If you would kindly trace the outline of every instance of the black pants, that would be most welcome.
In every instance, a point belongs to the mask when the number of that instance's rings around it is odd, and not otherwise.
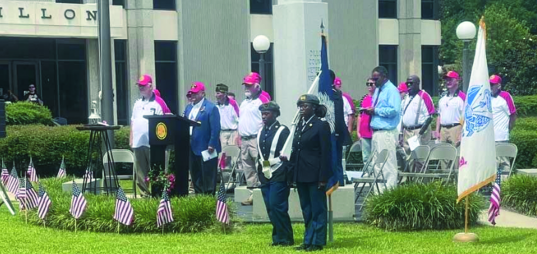
[[[327,231],[327,205],[326,188],[324,187],[319,188],[317,183],[297,183],[297,187],[302,211],[305,225],[304,242],[305,245],[315,245],[322,246],[326,245]]]
[[[273,226],[272,237],[273,244],[281,244],[294,245],[294,240],[290,217],[288,213],[289,206],[288,205],[288,199],[290,192],[290,188],[285,180],[284,182],[268,182],[261,186],[261,190],[269,218]]]
[[[194,154],[191,149],[190,154],[190,169],[191,179],[193,183],[195,192],[197,194],[207,194],[214,195],[216,189],[217,167],[217,158],[212,159],[204,162],[202,156],[198,156]]]

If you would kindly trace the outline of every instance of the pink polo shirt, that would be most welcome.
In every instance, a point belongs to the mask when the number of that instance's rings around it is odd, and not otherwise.
[[[373,132],[371,128],[370,127],[371,115],[369,115],[364,112],[360,113],[360,123],[357,130],[360,135],[360,137],[369,139],[372,138]],[[372,98],[373,97],[368,94],[363,99],[361,104],[361,108],[367,108],[372,106]]]

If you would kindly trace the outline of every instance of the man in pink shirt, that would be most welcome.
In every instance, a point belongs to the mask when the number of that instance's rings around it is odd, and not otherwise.
[[[370,126],[371,115],[368,114],[361,110],[360,111],[360,115],[358,116],[357,129],[357,138],[361,141],[363,162],[365,164],[369,157],[371,153],[371,141],[373,132]],[[361,104],[361,109],[368,108],[372,106],[372,97],[374,93],[376,88],[375,84],[375,80],[371,79],[367,79],[366,84],[368,90],[368,94],[363,97]]]
[[[466,96],[459,88],[459,83],[460,77],[458,73],[454,71],[449,71],[444,77],[445,83],[447,88],[446,92],[442,94],[438,104],[438,116],[436,126],[436,130],[433,134],[435,138],[440,139],[440,141],[450,143],[456,146],[460,144],[462,129],[462,122],[464,110],[464,105]]]

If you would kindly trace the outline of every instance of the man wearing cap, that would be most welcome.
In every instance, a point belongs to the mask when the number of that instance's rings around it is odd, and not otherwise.
[[[151,75],[144,75],[138,80],[137,85],[140,92],[141,98],[136,101],[133,108],[131,120],[131,127],[129,143],[132,148],[134,153],[137,172],[135,180],[143,195],[148,197],[151,193],[145,180],[150,169],[150,148],[148,134],[149,130],[148,125],[148,120],[143,116],[148,115],[162,115],[170,112],[169,109],[163,99],[154,94]]]
[[[514,128],[516,120],[516,109],[512,97],[509,92],[502,90],[502,78],[498,75],[492,75],[489,81],[491,86],[492,98],[491,102],[493,115],[495,139],[496,143],[508,143],[509,139],[510,131]],[[509,170],[509,160],[502,156],[499,160],[499,166],[502,171]]]
[[[187,94],[191,103],[186,108],[183,115],[191,120],[201,123],[200,125],[191,127],[190,172],[192,181],[194,186],[194,190],[196,194],[205,194],[214,195],[216,188],[217,166],[217,156],[211,159],[203,160],[202,152],[206,151],[210,154],[218,153],[221,151],[220,136],[221,125],[219,112],[217,107],[205,97],[205,85],[201,82],[193,82]]]
[[[388,152],[388,159],[383,169],[384,177],[387,181],[387,188],[394,188],[397,184],[397,176],[396,139],[398,135],[397,126],[401,117],[401,101],[399,91],[395,86],[388,78],[388,72],[386,68],[382,66],[378,66],[373,69],[372,73],[372,77],[376,82],[376,89],[372,99],[373,105],[364,111],[371,115],[371,127],[373,131],[372,146],[372,151],[379,153],[386,149]],[[378,167],[374,170],[380,170]]]
[[[355,110],[355,106],[352,98],[349,94],[342,91],[341,89],[342,85],[342,81],[340,77],[336,77],[334,81],[334,88],[339,91],[341,92],[343,99],[344,97],[343,103],[344,117],[345,123],[347,127],[349,133],[352,133],[353,123],[354,125]]]
[[[262,117],[258,107],[270,101],[263,93],[260,86],[261,78],[258,73],[252,72],[244,77],[243,83],[246,99],[241,103],[239,111],[240,112],[239,125],[239,133],[241,140],[241,167],[244,173],[247,184],[247,188],[252,192],[248,199],[242,202],[243,205],[253,205],[253,193],[252,189],[259,186],[259,181],[256,168],[256,160],[258,156],[258,151],[256,139],[258,133],[262,126]]]
[[[220,135],[220,139],[222,147],[229,146],[236,146],[238,139],[238,131],[239,107],[236,101],[228,97],[228,86],[224,84],[217,84],[216,89],[216,93],[217,105],[219,112],[220,116],[221,130]]]
[[[458,73],[454,71],[449,71],[444,77],[444,79],[447,91],[442,94],[438,104],[438,114],[436,126],[436,130],[433,134],[435,138],[440,139],[441,142],[446,142],[454,145],[455,146],[459,146],[461,138],[462,128],[461,123],[463,119],[464,105],[466,96],[464,92],[459,89],[459,83],[460,77]]]
[[[263,125],[257,136],[258,155],[259,154],[257,166],[258,174],[261,185],[261,190],[269,218],[273,226],[272,237],[272,246],[288,246],[294,244],[293,233],[290,218],[288,212],[288,199],[290,192],[289,182],[291,182],[293,176],[288,173],[292,170],[289,162],[283,162],[279,158],[282,149],[291,131],[285,126],[280,124],[276,119],[280,114],[280,106],[276,103],[272,101],[259,106],[262,115]]]
[[[419,135],[419,132],[428,118],[433,117],[435,110],[434,104],[430,95],[425,91],[420,88],[420,81],[419,77],[415,75],[410,75],[407,80],[406,83],[409,88],[409,98],[401,108],[403,109],[402,114],[403,136],[403,145],[407,153],[411,153],[408,142],[409,138]],[[431,130],[429,126],[424,134],[419,139],[421,145],[427,145],[431,138]]]

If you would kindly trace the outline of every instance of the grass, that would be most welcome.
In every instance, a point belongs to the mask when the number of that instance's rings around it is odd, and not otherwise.
[[[211,232],[182,234],[137,234],[123,235],[111,233],[80,232],[76,234],[69,231],[58,230],[31,225],[26,225],[16,216],[9,215],[4,207],[0,207],[0,253],[112,253],[116,254],[129,253],[247,253],[298,253],[292,248],[270,247],[271,226],[267,224],[244,224],[234,234],[209,233]],[[471,228],[471,232],[477,233],[481,239],[480,243],[461,244],[452,242],[452,237],[460,230],[403,232],[388,232],[362,224],[354,223],[335,224],[335,242],[328,245],[322,253],[460,253],[534,253],[537,242],[537,229],[519,229],[484,226]],[[293,224],[295,240],[299,244],[302,240],[303,228],[302,224]]]

